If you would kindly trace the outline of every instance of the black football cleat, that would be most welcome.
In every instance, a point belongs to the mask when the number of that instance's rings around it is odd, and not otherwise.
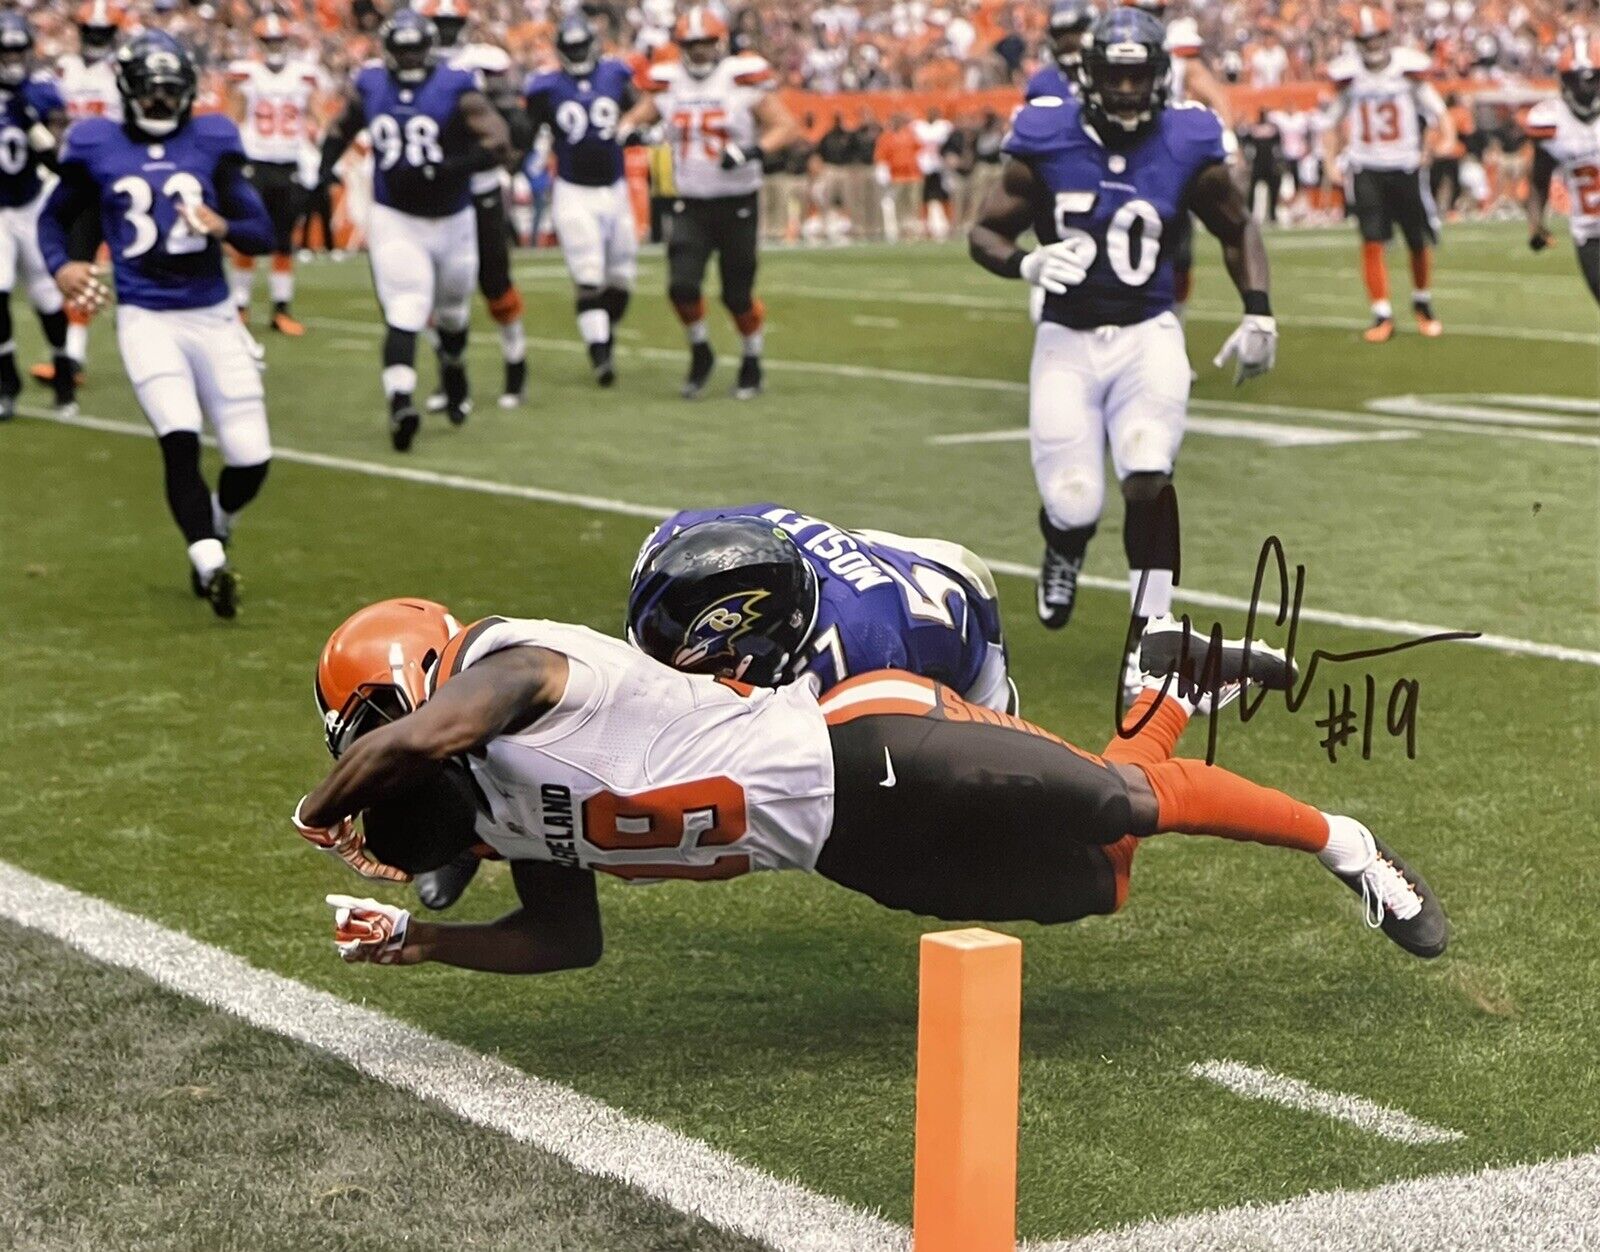
[[[392,397],[390,402],[389,427],[392,446],[398,452],[405,452],[409,450],[419,429],[421,417],[409,395],[401,393]]]
[[[505,362],[502,393],[497,402],[502,409],[515,409],[523,403],[525,396],[527,372],[526,360]]]
[[[1170,615],[1151,619],[1142,636],[1139,651],[1139,666],[1144,673],[1159,678],[1176,673],[1179,694],[1188,695],[1214,677],[1218,686],[1247,682],[1271,690],[1291,690],[1298,678],[1297,668],[1281,649],[1273,648],[1258,640],[1222,639],[1214,657],[1211,636],[1192,627],[1187,618],[1177,620]]]
[[[1354,873],[1335,875],[1362,898],[1366,922],[1369,927],[1380,930],[1395,943],[1414,955],[1426,959],[1436,958],[1446,950],[1449,938],[1449,924],[1441,904],[1426,882],[1387,847],[1362,827],[1374,846],[1374,856],[1365,868]]]
[[[55,414],[60,417],[77,417],[78,409],[76,395],[78,380],[73,360],[63,354],[56,354],[54,361],[54,367],[51,384],[53,392]]]
[[[758,356],[747,355],[742,359],[733,394],[736,399],[747,400],[760,395],[763,389],[763,375],[761,361]]]
[[[682,387],[681,395],[686,399],[695,399],[701,395],[706,385],[714,365],[715,357],[709,343],[697,343],[692,345],[689,372]]]
[[[1078,582],[1087,553],[1081,548],[1074,554],[1061,550],[1060,540],[1073,532],[1060,531],[1050,523],[1045,511],[1041,509],[1039,519],[1041,531],[1045,539],[1045,548],[1036,587],[1036,608],[1041,624],[1051,630],[1060,630],[1068,624],[1075,604]]]
[[[459,426],[465,423],[472,409],[469,382],[464,366],[460,364],[441,366],[441,381],[445,398],[445,415],[452,425]]]
[[[415,884],[419,901],[429,910],[443,910],[455,904],[477,872],[481,862],[479,857],[469,852],[462,854],[439,868],[416,875]]]
[[[614,341],[609,339],[601,343],[588,344],[588,353],[596,383],[603,388],[608,388],[614,385],[617,377],[614,362]]]
[[[231,620],[236,616],[239,607],[241,586],[239,578],[229,565],[224,565],[214,572],[204,588],[204,595],[216,617]]]

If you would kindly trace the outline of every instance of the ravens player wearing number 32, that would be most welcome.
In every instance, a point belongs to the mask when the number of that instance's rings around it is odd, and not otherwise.
[[[39,242],[44,261],[68,303],[90,312],[108,298],[91,262],[102,238],[110,249],[118,305],[116,326],[121,357],[138,400],[160,441],[168,504],[187,542],[194,590],[224,619],[236,614],[240,588],[224,549],[239,511],[255,497],[267,475],[271,451],[262,383],[247,333],[236,317],[223,267],[222,244],[252,256],[273,247],[273,224],[263,201],[243,173],[246,160],[237,126],[225,115],[190,116],[199,84],[195,64],[183,46],[165,32],[151,30],[138,35],[118,52],[115,67],[124,120],[88,116],[73,123],[66,133],[58,182],[39,219]],[[224,465],[214,496],[199,470],[202,414],[214,429]]]
[[[1184,430],[1190,378],[1183,328],[1176,313],[1173,254],[1181,223],[1192,210],[1222,242],[1225,264],[1244,302],[1244,320],[1224,345],[1214,364],[1237,360],[1236,382],[1267,372],[1274,363],[1277,333],[1269,302],[1267,260],[1262,236],[1226,166],[1223,125],[1214,112],[1196,104],[1167,107],[1169,55],[1161,21],[1138,9],[1118,8],[1095,21],[1078,66],[1081,99],[1036,97],[1019,110],[1003,147],[1009,158],[969,237],[972,259],[998,276],[1022,279],[1045,292],[1030,376],[1030,438],[1046,546],[1036,595],[1039,618],[1048,629],[1064,628],[1073,609],[1081,568],[1104,505],[1103,455],[1107,444],[1125,502],[1124,538],[1133,603],[1123,687],[1130,700],[1139,682],[1132,648],[1148,619],[1168,615],[1179,570],[1179,521],[1172,474]],[[1031,228],[1042,246],[1025,253],[1015,240]]]

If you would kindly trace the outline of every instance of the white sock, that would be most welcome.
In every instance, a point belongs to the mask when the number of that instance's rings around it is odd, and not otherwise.
[[[271,299],[275,304],[280,303],[287,304],[292,300],[294,288],[294,276],[292,271],[281,272],[274,269],[269,276],[269,290]]]
[[[1414,304],[1421,304],[1431,302],[1431,289],[1419,289],[1413,291],[1412,298]]]
[[[743,336],[743,354],[748,357],[759,357],[762,353],[764,345],[764,330],[759,330]]]
[[[1147,618],[1161,617],[1170,613],[1173,596],[1173,571],[1164,569],[1129,570],[1130,599],[1135,615]],[[1141,580],[1144,584],[1141,596]]]
[[[526,355],[526,340],[525,329],[520,319],[511,323],[499,326],[502,357],[506,363],[516,363],[524,360]]]
[[[64,354],[76,362],[83,363],[87,356],[88,328],[87,323],[81,324],[69,321],[66,334]]]
[[[1327,845],[1316,854],[1320,862],[1335,873],[1350,874],[1363,870],[1372,860],[1376,849],[1371,835],[1363,825],[1351,818],[1335,814],[1323,813],[1329,828]]]
[[[1371,307],[1374,317],[1380,319],[1388,320],[1392,319],[1393,312],[1391,303],[1388,300],[1374,301]]]
[[[239,308],[248,308],[251,302],[254,270],[235,269],[232,273],[232,287],[234,303]]]
[[[188,556],[192,566],[203,582],[208,582],[215,572],[226,564],[226,556],[220,540],[213,538],[207,538],[188,545]]]
[[[386,396],[392,397],[398,394],[414,394],[417,383],[417,375],[414,367],[403,365],[385,366],[381,375],[383,388]]]
[[[577,318],[580,335],[586,344],[597,344],[606,342],[611,336],[610,319],[609,313],[604,309],[589,309],[578,313]],[[704,326],[703,320],[696,325]]]
[[[691,345],[709,343],[709,334],[706,319],[702,318],[686,326],[687,339]]]

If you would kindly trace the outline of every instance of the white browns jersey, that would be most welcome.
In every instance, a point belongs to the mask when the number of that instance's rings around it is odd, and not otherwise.
[[[728,171],[720,166],[725,147],[730,141],[747,153],[753,152],[760,134],[754,111],[777,82],[768,61],[756,54],[726,56],[702,79],[689,75],[680,62],[664,62],[650,67],[644,85],[653,94],[666,129],[666,140],[671,150],[675,186],[679,196],[696,199],[746,195],[760,190],[763,175],[759,162],[751,160]]]
[[[500,736],[469,758],[470,769],[490,812],[478,816],[477,835],[505,857],[587,867],[634,880],[731,878],[756,869],[812,868],[833,822],[834,770],[829,736],[812,687],[802,682],[771,691],[681,674],[624,643],[585,628],[548,621],[488,618],[464,630],[445,649],[431,679],[436,687],[497,650],[533,645],[564,654],[569,665],[568,687],[558,706],[524,731]]]
[[[938,173],[944,168],[943,148],[953,134],[953,125],[947,119],[917,119],[910,124],[917,143],[917,163],[919,172],[925,176]]]
[[[1432,66],[1426,56],[1413,48],[1394,48],[1384,68],[1370,71],[1358,55],[1351,53],[1340,56],[1329,66],[1329,75],[1339,92],[1331,111],[1333,121],[1343,120],[1346,128],[1345,163],[1350,170],[1416,170],[1421,165],[1424,120],[1435,121],[1446,111],[1442,99],[1426,80]]]
[[[1581,243],[1600,238],[1600,117],[1585,122],[1576,117],[1562,100],[1553,99],[1540,102],[1529,113],[1526,124],[1527,133],[1552,159],[1570,194],[1570,228],[1575,241]]]
[[[245,153],[249,160],[270,163],[298,163],[304,147],[311,142],[312,103],[320,81],[316,69],[307,63],[290,61],[280,70],[273,70],[260,61],[240,60],[229,66],[228,80],[243,99],[244,115],[239,127]]]
[[[100,115],[120,122],[123,113],[121,99],[116,86],[114,64],[110,56],[91,63],[76,54],[65,54],[58,60],[57,75],[71,120]]]

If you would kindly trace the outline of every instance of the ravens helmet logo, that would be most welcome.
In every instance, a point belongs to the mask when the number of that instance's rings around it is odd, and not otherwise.
[[[676,668],[698,672],[720,659],[735,660],[737,655],[733,646],[735,641],[752,630],[764,614],[755,607],[771,593],[763,589],[746,589],[724,595],[705,608],[691,623],[670,663]]]

